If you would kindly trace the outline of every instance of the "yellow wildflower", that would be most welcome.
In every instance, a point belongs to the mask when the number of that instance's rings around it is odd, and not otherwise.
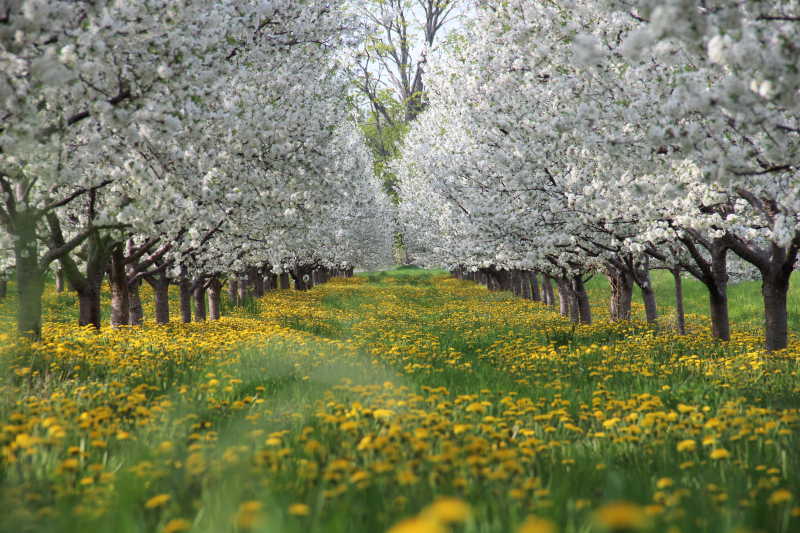
[[[159,494],[149,499],[145,504],[145,508],[151,509],[162,506],[168,502],[171,498],[170,494]]]

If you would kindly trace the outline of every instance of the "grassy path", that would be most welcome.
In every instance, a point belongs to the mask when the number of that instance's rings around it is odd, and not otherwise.
[[[617,530],[669,531],[794,531],[800,528],[800,487],[798,441],[800,394],[797,347],[777,357],[760,352],[756,336],[741,332],[729,345],[714,344],[699,325],[685,338],[638,323],[612,324],[601,319],[593,326],[573,327],[545,307],[428,272],[397,271],[332,282],[307,293],[279,291],[217,323],[94,333],[51,322],[45,343],[30,347],[7,342],[0,356],[6,367],[0,386],[1,503],[18,510],[0,525],[1,531],[75,531],[90,528],[100,531],[387,531],[457,531],[482,532],[543,531],[583,532]]]

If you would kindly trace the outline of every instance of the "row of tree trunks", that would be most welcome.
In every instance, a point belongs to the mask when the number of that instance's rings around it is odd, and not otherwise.
[[[100,295],[102,282],[107,273],[111,292],[111,324],[116,327],[126,325],[141,325],[144,321],[144,312],[140,295],[141,279],[145,279],[154,291],[155,319],[156,324],[170,323],[169,287],[172,283],[166,273],[166,268],[158,268],[153,271],[140,273],[130,259],[136,254],[132,241],[122,244],[96,238],[87,240],[86,250],[87,254],[85,272],[81,272],[73,261],[67,260],[64,265],[56,270],[56,280],[69,280],[71,288],[77,292],[79,301],[79,323],[99,328],[101,315]],[[181,321],[186,323],[220,319],[222,314],[222,278],[216,274],[193,279],[183,276],[176,282],[179,288]],[[289,289],[290,277],[288,273],[275,274],[268,268],[249,268],[244,276],[230,275],[228,281],[229,296],[233,305],[238,305],[250,296],[261,297],[269,290]],[[317,284],[324,283],[335,277],[351,277],[354,269],[331,269],[304,267],[302,275],[295,276],[295,282],[300,279],[299,290],[307,290]],[[4,296],[7,285],[6,281],[0,279],[0,299]],[[26,275],[22,274],[24,292],[36,289],[28,287]],[[37,335],[35,327],[30,331]]]
[[[534,271],[522,270],[503,271],[491,268],[471,271],[456,269],[451,272],[457,279],[472,281],[485,286],[490,290],[511,290],[517,296],[550,305],[555,305],[555,298],[550,276],[542,274],[541,286],[538,273]],[[505,284],[508,289],[502,289]]]
[[[451,272],[453,276],[459,279],[472,281],[485,285],[490,291],[509,291],[518,297],[546,303],[548,305],[555,305],[555,297],[550,276],[542,274],[542,285],[540,289],[538,272],[523,270],[505,270],[492,267],[473,271],[468,271],[461,269],[456,269]],[[559,289],[559,309],[562,316],[569,317],[573,322],[585,324],[592,324],[591,308],[583,277],[578,275],[567,278],[563,277],[555,279]]]

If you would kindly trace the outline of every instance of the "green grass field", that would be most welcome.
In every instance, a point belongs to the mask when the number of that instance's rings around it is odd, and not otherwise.
[[[31,345],[13,338],[13,296],[0,304],[0,361],[4,367],[0,384],[0,500],[6,510],[0,531],[219,532],[461,532],[584,533],[610,531],[687,532],[800,531],[800,389],[797,340],[786,353],[773,356],[760,350],[758,285],[731,287],[732,342],[710,340],[702,324],[705,308],[703,288],[686,279],[685,288],[690,335],[677,337],[666,325],[656,330],[641,321],[574,326],[544,306],[448,278],[444,272],[398,269],[334,281],[306,293],[278,290],[214,323],[101,330],[100,334],[74,327],[74,298],[47,290],[45,341]],[[670,275],[653,275],[662,313],[668,315],[672,292]],[[589,286],[600,317],[608,287],[598,277]],[[792,292],[792,328],[798,324],[797,288]],[[144,292],[145,308],[152,309],[151,294]]]

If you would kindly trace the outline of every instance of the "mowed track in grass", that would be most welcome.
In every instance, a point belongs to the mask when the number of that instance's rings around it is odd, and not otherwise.
[[[3,504],[16,511],[1,522],[2,531],[76,531],[91,528],[100,531],[384,531],[397,524],[417,533],[438,531],[501,532],[518,530],[531,515],[551,521],[557,531],[574,532],[638,529],[645,531],[794,531],[800,528],[798,345],[776,356],[763,353],[757,331],[742,331],[728,344],[715,343],[696,319],[686,338],[639,323],[609,324],[598,306],[596,325],[574,327],[546,307],[429,271],[400,270],[335,281],[308,292],[276,291],[218,323],[93,333],[51,322],[44,343],[31,347],[5,340],[0,402]]]

